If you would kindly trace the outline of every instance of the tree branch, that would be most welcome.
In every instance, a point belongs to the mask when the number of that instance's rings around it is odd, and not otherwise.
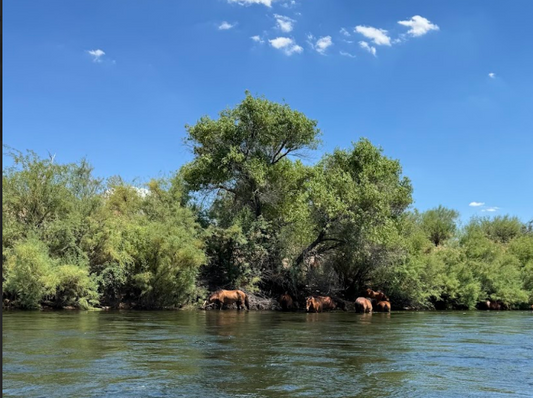
[[[283,141],[279,148],[276,152],[272,157],[271,162],[271,164],[275,164],[277,162],[276,158],[282,150],[286,144],[286,140],[283,140]]]
[[[309,252],[315,248],[316,246],[322,242],[325,236],[325,232],[326,231],[322,230],[317,238],[306,248],[302,251],[296,260],[296,265],[300,265],[303,261]]]
[[[290,153],[293,152],[294,149],[288,149],[286,152],[273,161],[272,164],[276,164],[278,162]]]
[[[228,188],[224,186],[219,184],[220,185],[218,185],[213,188],[221,189],[231,193],[236,194],[236,190],[229,188]]]

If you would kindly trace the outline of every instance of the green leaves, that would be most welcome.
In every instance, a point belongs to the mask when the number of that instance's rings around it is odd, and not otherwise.
[[[396,305],[430,308],[440,305],[451,308],[473,308],[478,300],[500,300],[513,307],[533,300],[533,227],[513,217],[475,218],[463,230],[457,227],[458,212],[440,206],[422,213],[410,210],[413,189],[398,160],[388,158],[367,139],[361,139],[350,148],[325,154],[317,164],[309,165],[297,159],[318,147],[320,132],[315,121],[288,106],[247,94],[241,104],[221,112],[217,119],[202,117],[195,125],[186,126],[188,143],[195,159],[169,178],[154,179],[141,188],[114,176],[105,182],[93,176],[92,168],[85,160],[71,164],[59,164],[53,158],[42,159],[32,152],[25,154],[8,149],[14,166],[3,170],[3,296],[25,308],[37,308],[43,303],[59,306],[71,305],[85,309],[98,304],[113,305],[126,301],[144,308],[160,308],[193,302],[209,288],[243,288],[250,291],[306,293],[314,289],[355,298],[362,286],[385,290]]]
[[[435,246],[439,246],[445,241],[453,237],[456,231],[456,225],[459,214],[457,211],[440,206],[436,208],[429,210],[421,214],[421,225],[427,237]]]
[[[205,263],[201,231],[192,212],[186,205],[188,197],[180,174],[168,179],[152,180],[146,189],[133,186],[116,177],[109,180],[107,185],[92,176],[92,169],[85,160],[75,164],[62,165],[50,160],[43,160],[33,153],[25,155],[12,151],[14,165],[3,172],[3,230],[4,292],[23,308],[38,308],[42,302],[57,306],[73,306],[86,309],[97,304],[100,297],[105,304],[115,304],[122,300],[131,300],[144,307],[158,307],[180,305],[190,300],[195,289],[196,275],[201,264]]]
[[[313,230],[317,231],[315,239],[308,248],[304,249],[305,254],[298,259],[303,262],[304,257],[313,253],[325,254],[324,261],[334,268],[346,285],[356,290],[363,284],[371,271],[378,267],[389,264],[399,248],[399,234],[397,220],[411,202],[411,187],[409,181],[401,176],[401,168],[398,162],[383,156],[380,149],[375,147],[365,138],[354,145],[351,151],[335,150],[333,154],[325,156],[315,168],[314,172],[308,183],[311,217],[314,223]]]
[[[208,117],[203,117],[193,126],[186,126],[188,135],[186,142],[191,146],[196,159],[183,168],[183,176],[191,190],[221,190],[231,193],[240,204],[251,208],[259,215],[262,211],[262,197],[268,197],[277,176],[270,171],[290,155],[296,155],[302,150],[316,148],[319,142],[317,138],[319,131],[316,127],[317,123],[285,105],[274,103],[260,97],[254,97],[247,93],[245,99],[233,109],[228,109],[220,113],[219,119],[213,120]]]
[[[37,309],[43,301],[59,306],[72,305],[83,309],[87,309],[98,303],[98,297],[96,281],[89,274],[87,268],[82,265],[72,264],[62,264],[57,260],[50,258],[47,247],[41,242],[33,237],[19,242],[5,254],[7,259],[4,265],[4,279],[3,287],[4,293],[11,297],[23,309]]]
[[[50,258],[46,246],[35,238],[30,238],[18,242],[5,253],[6,260],[3,266],[3,289],[4,293],[10,296],[12,300],[16,300],[22,308],[29,309],[36,309],[40,307],[41,300],[54,294],[57,283],[56,276],[54,272],[54,262]]]

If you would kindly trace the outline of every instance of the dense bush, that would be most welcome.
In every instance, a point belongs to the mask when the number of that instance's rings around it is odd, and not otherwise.
[[[48,254],[48,251],[45,245],[36,239],[30,238],[16,242],[12,248],[8,248],[4,254],[5,260],[3,264],[3,294],[12,300],[18,303],[22,308],[31,309],[39,308],[41,301],[46,298],[54,296],[57,283],[56,274],[54,271],[54,265]]]
[[[22,308],[37,308],[43,303],[56,306],[71,306],[86,309],[101,303],[113,305],[125,300],[135,302],[139,307],[152,308],[181,305],[195,298],[196,278],[200,265],[205,262],[201,229],[195,220],[195,214],[183,203],[188,200],[179,175],[169,180],[151,181],[145,189],[136,188],[115,177],[105,183],[92,177],[92,169],[84,160],[78,164],[60,165],[52,161],[40,158],[33,153],[25,155],[10,150],[14,164],[3,172],[3,278],[4,297]]]

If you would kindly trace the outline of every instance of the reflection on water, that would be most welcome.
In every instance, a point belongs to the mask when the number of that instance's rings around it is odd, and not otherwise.
[[[446,312],[362,314],[340,312],[319,314],[234,311],[173,312],[9,312],[3,314],[3,397],[10,397],[363,397],[471,397],[533,396],[533,315],[526,312]]]

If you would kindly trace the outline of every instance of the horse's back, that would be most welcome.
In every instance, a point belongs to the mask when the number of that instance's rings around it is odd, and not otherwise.
[[[357,312],[368,312],[372,311],[372,303],[366,298],[362,297],[358,297],[355,302],[356,313]]]
[[[327,310],[330,309],[332,310],[336,308],[336,304],[334,300],[331,297],[327,296],[320,296],[316,298],[319,300],[322,305],[323,309]]]

